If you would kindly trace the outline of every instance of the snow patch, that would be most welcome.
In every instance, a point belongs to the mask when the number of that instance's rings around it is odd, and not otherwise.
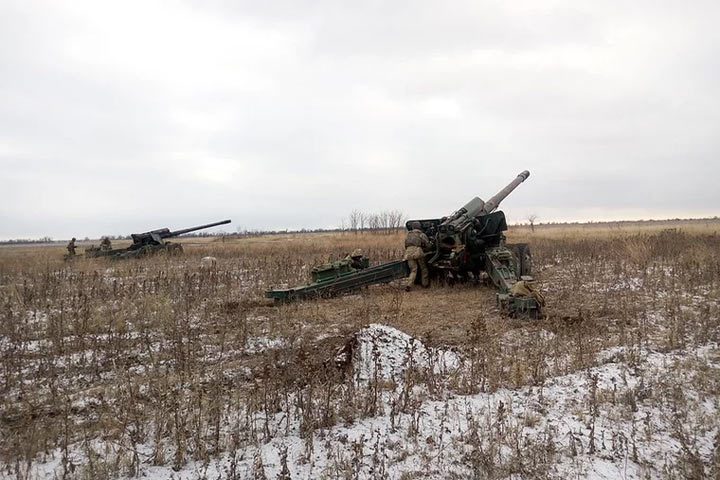
[[[264,336],[258,337],[248,337],[245,348],[245,352],[249,354],[256,354],[268,350],[280,348],[284,346],[285,342],[283,339]]]
[[[380,324],[371,324],[356,333],[353,337],[339,353],[335,360],[339,364],[350,364],[356,381],[367,381],[375,378],[400,382],[409,368],[424,369],[429,369],[436,374],[444,374],[458,368],[461,362],[457,354],[453,351],[426,347],[422,342],[399,330],[389,326]]]

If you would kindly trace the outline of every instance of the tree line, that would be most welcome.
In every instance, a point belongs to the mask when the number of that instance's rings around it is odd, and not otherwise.
[[[341,230],[346,231],[351,231],[355,233],[366,231],[383,231],[389,233],[398,231],[404,228],[408,216],[403,212],[399,210],[388,210],[375,213],[368,213],[356,209],[350,212],[347,218],[341,219]]]

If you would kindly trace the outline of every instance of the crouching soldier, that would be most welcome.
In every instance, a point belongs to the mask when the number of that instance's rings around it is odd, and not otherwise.
[[[360,270],[367,268],[367,261],[364,261],[362,249],[355,249],[353,252],[345,257],[345,260],[350,260],[350,266],[355,269]]]
[[[405,242],[405,259],[408,263],[410,271],[407,281],[406,290],[410,291],[415,282],[418,269],[419,268],[421,272],[421,279],[423,287],[429,286],[429,274],[428,267],[425,256],[425,252],[430,246],[430,242],[427,236],[421,230],[420,222],[415,221],[411,223],[411,229],[408,233]]]

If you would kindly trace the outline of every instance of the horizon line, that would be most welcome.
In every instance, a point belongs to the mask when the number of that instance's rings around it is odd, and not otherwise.
[[[711,217],[663,218],[626,219],[618,220],[582,220],[572,221],[568,220],[560,221],[551,220],[534,223],[535,227],[546,226],[556,226],[571,225],[575,226],[590,225],[597,226],[611,224],[624,224],[662,222],[720,221],[720,216],[716,215]],[[388,230],[388,228],[367,228],[359,229],[334,227],[317,227],[313,228],[305,227],[298,228],[262,229],[245,229],[233,232],[220,232],[192,235],[187,237],[204,236],[241,235],[250,233],[259,235],[266,234],[299,233],[308,233],[354,231],[375,231]],[[51,236],[47,235],[33,238],[29,237],[0,238],[0,243],[36,243],[44,241],[49,242],[64,242],[70,239],[56,239]],[[88,236],[83,236],[81,241],[98,240],[105,236],[116,238],[130,237],[130,234],[116,235],[103,235],[97,238],[92,238]],[[512,227],[530,227],[530,221],[517,221],[507,224]]]

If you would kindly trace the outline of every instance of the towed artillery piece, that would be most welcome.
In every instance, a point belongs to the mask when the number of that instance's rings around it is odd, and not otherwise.
[[[184,234],[196,231],[230,223],[229,219],[208,224],[172,231],[167,228],[164,228],[137,234],[131,234],[132,244],[126,248],[108,249],[108,250],[96,247],[87,248],[84,252],[85,257],[89,258],[106,257],[117,259],[138,258],[163,252],[169,255],[177,255],[182,254],[183,250],[182,245],[168,241],[166,239],[177,237]]]
[[[418,222],[422,231],[427,235],[432,245],[425,254],[431,276],[446,283],[471,280],[492,283],[499,291],[497,298],[498,305],[512,316],[521,315],[537,317],[544,302],[541,295],[533,289],[531,281],[531,256],[528,244],[506,244],[503,232],[508,229],[504,213],[496,210],[500,203],[521,183],[529,177],[529,171],[523,171],[509,184],[486,202],[476,197],[448,217],[437,219],[411,220],[405,224],[408,231]],[[365,269],[352,269],[345,260],[315,267],[312,272],[323,271],[321,276],[313,275],[313,283],[292,288],[270,290],[266,292],[266,297],[281,301],[334,295],[354,290],[364,286],[389,282],[409,275],[409,266],[404,259]]]
[[[418,223],[431,242],[431,247],[426,257],[431,275],[446,283],[483,280],[494,285],[499,291],[497,298],[498,305],[513,316],[524,314],[534,318],[538,316],[544,302],[542,295],[534,289],[531,276],[532,260],[529,245],[525,243],[507,244],[504,233],[508,228],[504,212],[497,210],[500,202],[529,177],[530,171],[522,172],[504,188],[486,202],[476,197],[450,216],[439,219],[409,220],[406,225],[409,231],[412,225]]]

